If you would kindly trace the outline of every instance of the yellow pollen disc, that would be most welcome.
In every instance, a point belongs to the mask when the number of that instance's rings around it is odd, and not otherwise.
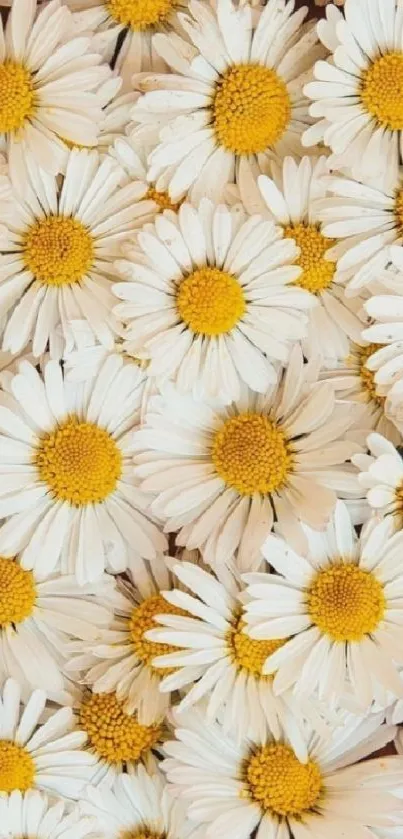
[[[53,431],[43,436],[34,456],[34,463],[38,469],[40,478],[57,499],[78,507],[83,505],[102,502],[113,492],[122,473],[122,456],[117,444],[106,430],[93,423],[83,422],[73,416],[61,424]]]
[[[376,629],[383,617],[386,603],[382,585],[373,574],[351,563],[334,565],[318,571],[308,591],[307,604],[309,617],[322,633],[339,642],[359,641]]]
[[[14,625],[23,621],[32,614],[36,599],[36,587],[34,581],[32,572],[24,569],[16,562],[13,560],[0,557],[0,627],[2,628],[11,624]]]
[[[22,65],[15,62],[7,62],[0,64],[0,133],[17,132],[23,125],[26,119],[34,114],[35,106],[35,98],[32,74]]]
[[[375,381],[375,373],[366,366],[368,360],[382,345],[372,343],[366,346],[358,346],[356,351],[358,356],[359,374],[363,388],[367,393],[370,399],[374,401],[379,407],[384,407],[385,397],[377,394],[377,387]]]
[[[159,208],[159,212],[163,212],[165,210],[171,210],[177,212],[182,204],[184,199],[174,202],[170,199],[168,191],[157,191],[154,187],[150,186],[147,191],[144,197],[144,200],[151,200],[155,202]]]
[[[111,17],[117,22],[136,31],[142,31],[150,27],[154,27],[162,24],[167,20],[178,4],[179,0],[106,0],[105,4]]]
[[[35,772],[34,763],[30,753],[22,746],[9,740],[0,740],[0,793],[10,793],[15,790],[26,791],[32,788],[34,782]]]
[[[210,336],[216,336],[224,334],[232,330],[243,316],[246,308],[245,300],[242,288],[234,276],[217,268],[205,267],[196,270],[186,278],[182,280],[178,288],[176,300],[178,312],[183,322],[195,333]]]
[[[244,776],[249,797],[265,811],[276,817],[292,817],[297,818],[308,811],[314,809],[318,802],[322,791],[322,777],[318,765],[313,761],[309,761],[305,764],[301,763],[289,746],[279,743],[273,743],[260,747],[245,763]]]
[[[152,662],[155,657],[175,652],[177,652],[180,648],[163,643],[156,642],[148,640],[144,637],[146,632],[159,626],[154,617],[159,614],[188,615],[185,611],[167,602],[162,595],[154,595],[145,599],[139,606],[135,607],[129,620],[129,629],[134,650],[138,658],[146,665],[150,667],[158,674],[162,676],[166,676],[171,668],[152,668]]]
[[[155,746],[161,737],[161,726],[157,724],[146,726],[138,723],[136,715],[129,715],[125,713],[123,703],[118,700],[115,693],[106,694],[90,694],[83,702],[79,711],[79,725],[87,734],[90,745],[95,752],[110,763],[128,762],[130,761],[137,762],[144,754]]]
[[[218,144],[228,150],[239,155],[247,155],[260,153],[273,146],[280,140],[290,122],[291,114],[291,104],[289,94],[285,83],[275,71],[265,66],[250,64],[241,64],[230,67],[217,84],[212,106],[213,124]]]
[[[34,276],[36,280],[50,286],[57,286],[70,285],[81,281],[90,269],[94,258],[94,246],[93,237],[77,218],[53,215],[37,220],[28,230],[24,236],[22,244],[23,250],[22,256],[26,267]]]
[[[317,226],[298,223],[284,228],[284,237],[294,239],[301,252],[295,263],[302,268],[303,274],[295,281],[296,285],[314,294],[319,294],[330,286],[333,280],[336,267],[336,263],[325,259],[325,252],[335,244],[334,240],[325,238]]]
[[[292,469],[293,461],[286,438],[281,428],[264,415],[252,413],[243,413],[226,420],[222,427],[215,433],[212,450],[212,459],[218,475],[231,487],[235,489],[242,495],[251,495],[255,493],[268,494],[280,489],[284,484]]]
[[[401,188],[396,191],[395,200],[395,218],[398,236],[403,236],[403,188]]]
[[[360,96],[363,106],[375,119],[379,125],[391,130],[398,131],[403,129],[403,53],[397,52],[384,55],[375,59],[368,69],[363,72],[361,78]]]
[[[256,640],[249,637],[244,631],[246,624],[241,615],[236,615],[232,626],[227,635],[227,642],[230,654],[235,665],[239,669],[263,678],[266,680],[271,680],[273,676],[263,676],[262,672],[263,666],[267,658],[284,644],[287,639],[265,640]]]

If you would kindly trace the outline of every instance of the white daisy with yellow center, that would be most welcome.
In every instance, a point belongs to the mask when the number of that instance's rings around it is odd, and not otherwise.
[[[112,786],[116,778],[123,772],[133,773],[136,767],[143,765],[151,772],[155,772],[157,765],[157,756],[161,751],[164,734],[163,719],[148,724],[140,723],[137,713],[128,713],[122,700],[118,698],[115,691],[98,693],[92,692],[86,688],[78,690],[76,685],[72,692],[75,715],[75,727],[77,735],[84,738],[86,754],[94,761],[91,783]]]
[[[4,32],[0,21],[2,47],[0,51],[0,148],[7,150],[11,164],[18,167],[25,158],[34,161],[46,171],[55,174],[61,169],[65,156],[65,146],[61,138],[73,144],[96,147],[102,104],[97,92],[101,85],[112,77],[107,64],[101,64],[99,54],[91,51],[89,38],[74,37],[73,19],[67,7],[58,0],[52,0],[37,13],[37,0],[28,4],[24,0],[14,0]]]
[[[292,351],[288,367],[276,386],[260,397],[244,387],[240,400],[225,408],[197,402],[167,386],[162,395],[150,398],[146,421],[133,440],[135,474],[143,490],[157,495],[150,508],[166,522],[166,531],[179,531],[178,543],[189,548],[200,547],[205,561],[214,566],[230,561],[236,552],[240,568],[249,569],[260,563],[260,548],[272,527],[275,515],[280,525],[298,527],[298,518],[321,530],[332,512],[338,491],[352,498],[359,493],[355,472],[345,463],[358,448],[348,440],[348,429],[353,420],[353,405],[336,403],[332,385],[310,381],[311,372],[304,365],[301,349],[297,345]]]
[[[368,719],[346,715],[343,727],[335,730],[332,736],[319,737],[307,726],[305,730],[306,759],[299,759],[284,733],[277,739],[264,732],[254,739],[229,736],[220,722],[208,721],[200,710],[192,709],[186,712],[174,711],[174,719],[176,739],[165,743],[163,767],[178,796],[187,800],[189,817],[206,824],[206,836],[231,836],[237,839],[249,839],[257,828],[257,837],[277,837],[283,839],[316,839],[320,837],[349,835],[378,836],[377,828],[392,826],[397,823],[401,802],[398,797],[403,779],[403,764],[395,757],[359,762],[373,751],[385,745],[394,735],[396,727],[381,725],[383,714],[375,714]]]
[[[72,832],[77,839],[96,839],[93,820],[87,816],[81,815],[77,805],[71,809],[64,800],[55,801],[39,790],[33,789],[26,792],[15,790],[6,796],[0,796],[0,839],[57,839],[71,839]]]
[[[46,707],[46,694],[41,690],[35,690],[29,697],[24,707],[21,707],[21,692],[18,682],[9,678],[4,684],[1,694],[0,721],[0,802],[7,795],[17,791],[23,793],[37,788],[61,798],[77,799],[93,777],[96,764],[96,757],[83,749],[86,739],[85,733],[74,731],[74,716],[71,708],[63,707],[52,713]],[[47,711],[47,721],[41,725],[41,717]]]
[[[245,633],[244,594],[243,587],[233,580],[231,585],[227,576],[224,583],[203,569],[182,560],[171,566],[175,576],[189,591],[176,588],[164,593],[164,597],[178,612],[158,615],[156,620],[163,627],[150,630],[145,634],[150,643],[155,643],[162,648],[152,663],[160,671],[162,679],[160,689],[164,693],[186,688],[186,692],[178,706],[182,711],[205,699],[208,724],[220,713],[228,730],[234,734],[254,739],[266,728],[277,738],[284,730],[300,759],[306,759],[306,744],[303,737],[304,721],[308,718],[312,725],[324,728],[320,705],[313,700],[308,703],[295,702],[291,691],[277,698],[272,689],[273,677],[263,675],[263,665],[270,654],[283,645],[284,641],[267,641],[253,640]]]
[[[177,12],[187,13],[188,0],[67,0],[67,4],[73,13],[75,27],[78,32],[91,35],[92,47],[99,51],[109,63],[114,59],[114,68],[123,79],[125,92],[132,90],[132,74],[145,71],[166,72],[167,67],[156,51],[153,42],[154,35],[158,33],[166,33],[170,36],[177,27]]]
[[[253,211],[268,214],[273,221],[282,228],[285,237],[294,241],[300,251],[296,263],[302,271],[293,285],[314,295],[318,304],[309,313],[308,336],[303,341],[304,354],[309,358],[316,357],[325,366],[331,366],[348,353],[349,339],[360,340],[362,322],[352,305],[346,302],[343,288],[340,283],[336,261],[328,259],[327,251],[335,243],[323,234],[319,216],[321,204],[326,195],[326,176],[329,172],[327,159],[323,157],[313,158],[304,157],[299,163],[287,155],[281,164],[273,163],[271,167],[271,177],[265,174],[257,175],[251,170],[239,180],[240,197]]]
[[[373,430],[385,435],[392,441],[398,443],[402,436],[388,416],[389,401],[386,387],[379,385],[376,380],[376,373],[372,367],[381,345],[374,343],[364,343],[362,337],[355,342],[351,341],[346,356],[337,363],[330,369],[322,371],[320,375],[321,380],[329,381],[334,385],[338,398],[351,400],[356,404],[357,410],[356,426],[363,434],[363,445],[368,432]]]
[[[382,288],[376,290],[387,293],[377,293],[370,297],[364,305],[371,322],[363,333],[363,338],[373,343],[374,351],[367,363],[370,372],[373,377],[375,386],[378,392],[385,395],[385,409],[388,417],[394,424],[401,435],[403,431],[403,311],[401,291],[403,286],[403,247],[392,249],[395,267],[390,267],[382,276]]]
[[[101,160],[96,151],[73,150],[69,155],[64,176],[57,179],[34,166],[10,166],[10,204],[4,203],[0,209],[2,261],[0,268],[0,314],[3,321],[3,348],[14,353],[21,351],[31,340],[34,356],[42,355],[49,342],[54,356],[75,338],[69,322],[82,318],[87,321],[94,337],[106,346],[112,348],[115,335],[123,328],[111,312],[114,300],[110,290],[114,273],[113,263],[120,251],[120,244],[148,219],[153,204],[141,200],[142,189],[134,182],[123,184],[126,174],[111,157]],[[21,193],[21,177],[25,187]]]
[[[126,282],[113,286],[114,294],[125,302],[115,307],[115,315],[127,324],[125,346],[133,355],[144,353],[150,360],[147,373],[158,381],[173,380],[181,392],[192,391],[197,397],[217,399],[226,403],[240,398],[242,384],[246,383],[252,390],[264,393],[277,379],[277,368],[287,363],[291,344],[306,335],[307,312],[316,302],[314,296],[305,290],[291,285],[301,274],[301,268],[291,264],[298,254],[294,241],[284,239],[272,222],[262,220],[260,216],[245,217],[240,208],[215,207],[208,199],[203,199],[197,210],[187,203],[180,207],[177,214],[157,216],[153,225],[137,235],[137,247],[131,247],[130,258],[116,264]]]
[[[138,766],[130,775],[122,774],[118,775],[112,788],[108,790],[90,787],[86,790],[86,794],[80,803],[80,812],[86,816],[95,820],[95,825],[106,839],[205,839],[205,828],[187,819],[185,803],[175,799],[162,774],[159,770],[149,773],[142,766]]]
[[[358,479],[366,494],[369,505],[379,518],[386,519],[389,523],[391,531],[403,529],[403,465],[401,439],[396,447],[391,440],[379,433],[368,434],[367,442],[368,454],[358,454],[354,456],[354,462],[360,470]]]
[[[263,667],[263,673],[274,673],[273,691],[281,693],[285,686],[294,685],[297,692],[307,697],[317,688],[321,697],[342,702],[346,691],[350,689],[361,710],[367,710],[372,703],[377,684],[397,697],[403,697],[403,680],[399,677],[396,665],[403,665],[403,654],[400,635],[403,616],[400,597],[403,580],[402,568],[395,560],[403,548],[403,533],[391,537],[388,521],[366,528],[358,540],[345,503],[338,501],[329,527],[321,535],[305,527],[308,549],[306,556],[300,556],[282,539],[270,535],[263,548],[264,557],[278,574],[256,574],[249,578],[248,594],[253,600],[246,605],[247,632],[253,639],[290,639],[269,657]]]
[[[161,181],[159,190],[147,180],[148,172],[148,158],[158,139],[158,131],[151,128],[151,136],[145,135],[140,138],[136,137],[136,133],[132,129],[127,131],[127,136],[116,137],[111,153],[125,171],[128,177],[142,184],[142,199],[152,202],[152,220],[165,211],[171,211],[171,213],[177,213],[184,199],[180,199],[176,202],[172,201],[166,188]],[[134,94],[137,102],[140,94]],[[126,245],[125,252],[130,248]]]
[[[363,289],[373,290],[371,283],[388,281],[385,269],[393,263],[401,270],[403,263],[403,168],[396,176],[390,175],[389,169],[384,179],[362,181],[348,176],[335,174],[326,177],[327,196],[321,201],[318,211],[322,233],[328,239],[337,241],[330,242],[326,257],[337,262],[338,277],[347,287],[347,296],[354,296],[361,293]],[[393,277],[389,283],[393,288]]]
[[[403,14],[399,3],[391,0],[348,0],[345,5],[345,18],[333,9],[330,18],[333,36],[327,38],[327,27],[317,30],[331,52],[327,61],[318,61],[314,68],[315,81],[305,85],[305,92],[314,102],[310,109],[311,116],[319,119],[316,125],[305,133],[302,141],[307,145],[323,140],[333,151],[332,166],[342,163],[343,168],[351,169],[357,178],[384,176],[385,168],[396,173],[403,152],[403,46],[401,36]]]
[[[179,14],[178,18],[188,40],[176,35],[155,35],[153,42],[155,49],[171,70],[172,74],[139,76],[135,86],[145,93],[131,112],[140,137],[154,125],[160,130],[159,142],[150,156],[149,179],[160,189],[168,188],[172,201],[178,201],[190,190],[191,201],[198,202],[204,194],[217,201],[222,199],[226,184],[233,181],[234,172],[245,160],[288,153],[301,154],[300,136],[310,122],[307,110],[308,103],[302,92],[303,79],[323,50],[318,46],[314,22],[301,26],[308,9],[301,9],[293,15],[294,3],[283,4],[273,0],[253,11],[250,3],[236,6],[229,0],[218,0],[216,8],[199,0],[194,0],[187,15]]]
[[[19,680],[25,689],[41,688],[53,697],[65,689],[63,668],[68,658],[68,647],[73,637],[94,643],[110,621],[110,610],[101,604],[103,599],[109,601],[114,595],[114,579],[104,574],[97,583],[80,587],[72,575],[54,575],[43,580],[47,567],[41,569],[40,556],[33,572],[22,567],[18,559],[0,557],[0,681],[9,675]]]
[[[42,377],[28,361],[20,364],[19,373],[10,379],[7,406],[0,407],[0,431],[3,449],[0,459],[0,516],[5,520],[0,528],[0,555],[7,556],[19,553],[22,567],[28,570],[39,567],[43,575],[51,573],[60,563],[63,573],[74,573],[80,585],[100,578],[105,567],[113,573],[124,571],[131,555],[152,559],[164,550],[166,541],[147,513],[148,499],[136,486],[131,463],[130,444],[138,425],[141,395],[130,370],[118,356],[110,356],[102,366],[96,378],[85,389],[81,385],[65,382],[60,364],[51,361],[46,364]]]
[[[69,644],[71,658],[65,669],[67,673],[89,686],[96,695],[111,692],[115,694],[127,714],[135,713],[141,725],[159,724],[169,709],[171,700],[170,691],[160,691],[161,681],[168,671],[154,666],[154,659],[158,656],[175,652],[176,648],[164,643],[155,643],[147,638],[148,631],[157,627],[156,617],[161,614],[186,616],[186,611],[171,604],[164,597],[164,593],[174,585],[167,562],[160,556],[157,561],[137,566],[128,571],[130,581],[120,582],[119,598],[110,613],[109,623],[96,641],[79,641]],[[203,668],[194,668],[195,679],[202,675]]]

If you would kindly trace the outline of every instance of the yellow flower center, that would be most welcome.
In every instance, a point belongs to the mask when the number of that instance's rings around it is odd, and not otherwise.
[[[131,761],[136,762],[147,752],[155,746],[161,737],[161,726],[157,724],[148,726],[139,724],[136,715],[129,715],[125,713],[123,703],[118,700],[115,693],[106,694],[90,694],[82,703],[78,714],[80,728],[86,732],[91,747],[97,755],[113,764],[122,762],[126,763]]]
[[[33,223],[24,236],[22,244],[23,250],[22,256],[26,267],[34,276],[36,280],[50,286],[57,286],[70,285],[81,281],[91,267],[94,259],[94,246],[93,237],[77,218],[55,215],[51,215],[43,219],[39,219]]]
[[[395,211],[394,209],[397,232],[399,236],[403,236],[403,188],[399,188],[396,192],[395,199]]]
[[[135,31],[142,31],[150,27],[154,27],[162,24],[167,20],[178,4],[179,0],[106,0],[105,4],[113,20]]]
[[[26,791],[32,788],[34,782],[35,772],[34,763],[32,757],[24,747],[18,744],[8,740],[0,740],[0,793],[10,793],[15,790]]]
[[[264,664],[267,658],[284,644],[287,639],[265,640],[256,640],[249,637],[244,631],[246,624],[242,617],[242,613],[238,613],[234,616],[234,620],[231,628],[227,634],[227,642],[230,654],[234,663],[238,669],[262,678],[271,680],[273,676],[263,676],[262,672]]]
[[[32,614],[36,599],[36,588],[32,572],[24,569],[14,560],[0,557],[0,627],[18,624],[26,619]]]
[[[221,335],[232,330],[243,316],[246,308],[245,300],[242,288],[235,277],[228,273],[217,268],[205,267],[196,270],[186,278],[182,280],[178,288],[176,300],[178,311],[182,320],[193,332],[211,336]]]
[[[169,668],[153,668],[152,662],[155,657],[172,653],[178,651],[179,648],[163,643],[151,641],[145,638],[145,633],[152,629],[156,628],[158,624],[155,620],[155,616],[159,614],[188,615],[185,611],[167,602],[162,595],[154,595],[145,599],[139,606],[135,607],[129,620],[129,627],[132,643],[137,657],[146,665],[152,668],[156,673],[164,676],[168,674]]]
[[[383,617],[386,603],[382,585],[372,573],[357,567],[354,563],[333,565],[318,571],[308,590],[307,603],[309,617],[322,633],[339,642],[359,641],[376,629]]]
[[[392,52],[375,59],[367,70],[362,73],[360,93],[362,103],[365,109],[374,117],[378,124],[390,130],[398,131],[403,129],[403,52]]]
[[[21,64],[13,61],[7,61],[4,63],[0,64],[0,133],[16,132],[21,128],[28,117],[33,115],[35,108],[35,97],[31,73]]]
[[[366,366],[368,359],[382,346],[373,343],[366,346],[358,346],[356,351],[358,356],[359,374],[363,388],[366,392],[371,400],[373,400],[379,407],[383,407],[385,402],[385,397],[381,396],[377,394],[377,388],[375,380],[375,373]]]
[[[78,417],[72,416],[51,432],[44,435],[37,448],[34,458],[34,463],[38,469],[40,478],[46,484],[57,499],[78,506],[102,502],[113,492],[122,473],[122,455],[116,443],[107,431],[93,423],[80,421]]]
[[[242,495],[251,495],[255,493],[269,494],[283,486],[292,468],[293,460],[288,443],[282,429],[266,416],[255,413],[243,413],[226,420],[221,428],[215,433],[212,450],[212,459],[218,475],[231,487],[235,489]]]
[[[302,268],[302,275],[295,281],[296,285],[314,294],[319,294],[330,286],[334,278],[336,263],[325,259],[325,252],[335,244],[334,240],[324,237],[319,228],[314,225],[300,223],[284,227],[284,237],[294,239],[301,252],[295,263]]]
[[[274,70],[264,66],[251,64],[240,64],[229,68],[217,84],[212,106],[213,123],[217,141],[224,148],[238,155],[247,155],[260,153],[273,146],[280,140],[290,121],[291,115],[291,104],[287,86]]]
[[[244,771],[244,776],[247,787],[248,796],[255,802],[259,804],[262,810],[277,818],[291,817],[298,818],[308,811],[314,809],[320,799],[322,791],[322,777],[318,765],[313,761],[309,761],[305,764],[300,762],[291,748],[283,743],[274,743],[262,746],[247,759]]]
[[[147,191],[144,197],[144,200],[153,200],[157,205],[159,209],[159,212],[163,212],[165,210],[171,210],[177,212],[182,204],[184,199],[174,202],[170,199],[169,193],[166,191],[157,191],[154,186],[150,186]]]

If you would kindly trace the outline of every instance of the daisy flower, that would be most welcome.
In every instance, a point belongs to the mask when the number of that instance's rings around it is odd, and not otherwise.
[[[148,373],[159,381],[173,380],[181,392],[192,390],[196,397],[216,399],[227,402],[240,398],[242,382],[262,394],[276,381],[278,364],[287,362],[291,344],[304,336],[307,319],[304,311],[315,304],[314,297],[305,291],[288,285],[299,277],[301,269],[291,264],[298,254],[294,242],[285,240],[272,223],[255,216],[247,219],[239,209],[230,210],[223,205],[216,207],[207,199],[203,199],[198,209],[183,203],[175,217],[158,216],[152,226],[137,234],[137,251],[133,248],[130,260],[119,260],[116,265],[126,281],[113,286],[114,294],[125,302],[115,307],[115,315],[127,324],[125,346],[135,355],[140,351],[150,358]]]
[[[21,160],[35,161],[46,171],[55,174],[60,171],[65,154],[65,147],[61,137],[71,143],[93,146],[97,144],[98,128],[102,115],[101,105],[96,92],[101,83],[110,77],[109,67],[100,64],[100,55],[89,52],[90,41],[86,38],[74,38],[71,13],[59,0],[54,0],[41,6],[38,14],[36,0],[13,0],[5,31],[1,22],[0,77],[0,147],[8,153],[12,165],[18,165]]]
[[[40,577],[40,558],[34,572],[24,569],[18,560],[0,557],[0,679],[9,675],[30,688],[41,687],[50,695],[64,690],[63,666],[67,658],[67,647],[73,637],[93,643],[110,620],[110,609],[101,604],[103,599],[107,602],[114,594],[114,579],[105,575],[95,584],[79,587],[74,577],[67,575],[56,575],[45,580]]]
[[[116,139],[125,133],[130,122],[130,113],[133,106],[138,98],[139,94],[132,91],[125,93],[120,93],[122,83],[122,79],[118,76],[113,76],[105,81],[96,92],[102,108],[102,113],[97,140],[94,147],[102,154],[109,152],[113,148],[113,144]],[[65,143],[66,147],[68,151],[74,148],[83,149],[83,144],[76,146],[71,143]]]
[[[148,374],[148,361],[132,354],[128,351],[124,341],[116,341],[112,352],[106,349],[103,344],[95,344],[92,340],[78,346],[73,350],[66,352],[63,360],[66,379],[75,382],[84,382],[97,376],[104,363],[109,357],[113,356],[122,358],[124,366],[131,366],[133,381],[133,387],[141,389],[145,395],[152,383],[151,379]],[[72,325],[76,337],[78,337],[80,330],[79,321]]]
[[[372,321],[363,333],[363,337],[367,340],[373,342],[373,353],[368,360],[368,367],[374,379],[375,385],[379,392],[386,394],[387,398],[387,411],[389,416],[401,433],[403,432],[403,317],[402,297],[400,291],[403,275],[402,270],[392,274],[390,270],[383,277],[383,284],[392,277],[394,288],[389,285],[386,294],[375,294],[365,303],[365,308]],[[398,258],[403,270],[403,248],[402,253]]]
[[[318,305],[310,311],[308,337],[303,342],[305,355],[320,357],[324,366],[330,366],[348,353],[349,339],[360,340],[362,324],[357,311],[360,301],[355,308],[345,300],[343,288],[339,285],[337,262],[327,259],[327,251],[335,243],[323,234],[318,211],[321,201],[326,195],[325,175],[329,172],[326,157],[312,158],[304,157],[300,163],[287,156],[280,166],[273,162],[272,177],[261,175],[257,180],[265,213],[269,212],[273,221],[282,228],[285,237],[294,240],[299,249],[299,255],[295,263],[301,268],[301,273],[294,285],[315,295]]]
[[[387,169],[396,171],[403,152],[403,107],[402,102],[403,80],[403,46],[401,37],[403,10],[395,0],[346,0],[345,15],[334,28],[334,44],[329,59],[315,63],[314,72],[315,80],[305,86],[304,91],[315,103],[310,110],[311,116],[320,120],[314,128],[306,132],[303,141],[308,145],[322,139],[333,151],[337,161],[345,168],[351,169],[357,178],[373,177],[384,174]]]
[[[374,355],[380,348],[379,344],[366,343],[362,338],[358,338],[356,342],[351,341],[345,358],[340,360],[338,364],[331,369],[323,371],[320,375],[321,379],[332,383],[339,399],[352,401],[357,404],[358,412],[356,422],[357,428],[363,437],[373,430],[385,435],[394,442],[400,442],[400,435],[394,424],[387,416],[388,402],[386,388],[381,386],[376,382],[374,370],[372,368]]]
[[[141,424],[144,418],[149,397],[153,393],[157,392],[156,384],[153,378],[149,377],[148,368],[149,364],[147,359],[133,355],[127,347],[125,340],[121,339],[116,340],[112,351],[108,350],[104,345],[94,342],[92,333],[86,321],[78,320],[69,323],[73,338],[71,346],[75,348],[66,350],[63,357],[63,364],[66,381],[79,382],[83,383],[95,378],[108,358],[112,356],[121,357],[123,361],[123,366],[131,367],[131,374],[133,382],[133,390],[137,390],[139,397],[139,418]]]
[[[18,374],[11,378],[10,392],[4,395],[0,407],[0,473],[1,477],[0,516],[7,519],[0,527],[0,555],[11,556],[20,553],[21,566],[28,570],[39,567],[42,575],[51,573],[61,563],[63,573],[74,573],[80,585],[100,578],[105,567],[113,573],[125,570],[131,553],[150,560],[165,549],[166,540],[146,513],[148,498],[135,484],[128,446],[137,428],[141,396],[130,368],[116,355],[105,362],[96,378],[85,389],[78,383],[66,383],[60,365],[55,361],[46,362],[42,376],[27,362],[21,362]]]
[[[224,585],[210,573],[187,562],[178,562],[171,568],[180,582],[189,589],[190,593],[176,589],[164,593],[164,598],[179,611],[175,614],[160,614],[156,619],[163,627],[146,632],[147,641],[160,645],[161,649],[152,665],[161,669],[162,680],[159,688],[163,693],[178,689],[188,689],[177,707],[182,711],[208,697],[207,714],[208,723],[216,718],[218,711],[222,711],[225,729],[240,737],[255,738],[268,729],[276,738],[284,730],[297,753],[307,756],[303,732],[303,720],[309,718],[312,725],[324,726],[317,706],[311,701],[305,704],[295,700],[290,691],[279,698],[272,691],[272,678],[263,675],[263,665],[269,655],[284,642],[253,640],[245,633],[244,594],[243,587],[234,580],[232,586]],[[168,675],[164,676],[165,668],[169,668]]]
[[[322,225],[321,231],[325,237],[337,240],[327,252],[327,259],[337,261],[339,280],[347,284],[347,295],[352,296],[358,294],[376,280],[383,280],[385,268],[396,261],[403,265],[403,170],[388,183],[363,183],[352,178],[337,175],[325,177],[328,194],[320,203],[318,212]]]
[[[320,697],[342,700],[346,686],[351,687],[354,697],[361,708],[367,709],[373,700],[374,684],[378,683],[398,697],[403,697],[403,684],[394,663],[403,664],[401,633],[403,614],[400,597],[403,581],[400,558],[403,547],[403,532],[391,536],[388,522],[382,522],[369,529],[364,528],[358,540],[346,506],[339,500],[330,524],[322,534],[305,528],[308,545],[306,557],[299,556],[284,540],[270,535],[262,548],[266,559],[279,574],[258,574],[249,576],[247,592],[253,602],[246,604],[247,633],[257,639],[284,639],[285,643],[267,659],[262,671],[267,674],[276,673],[273,685],[275,693],[295,684],[297,691],[308,697],[317,687]]]
[[[396,448],[390,440],[378,433],[371,433],[367,439],[369,454],[358,454],[353,457],[356,466],[361,470],[358,479],[367,495],[368,502],[373,511],[381,518],[390,518],[393,528],[399,530],[403,529],[403,469],[402,450],[401,446]]]
[[[161,751],[163,739],[166,735],[166,726],[162,720],[156,721],[147,725],[139,722],[137,714],[130,714],[125,710],[123,702],[118,699],[115,692],[103,693],[93,693],[85,688],[80,691],[76,685],[71,696],[74,706],[76,736],[83,736],[85,753],[94,762],[92,775],[90,783],[111,786],[122,771],[131,773],[139,764],[144,765],[152,774],[156,771],[158,755]]]
[[[148,157],[152,149],[153,144],[147,141],[147,137],[142,137],[140,142],[131,129],[127,136],[117,137],[110,152],[116,159],[129,177],[142,185],[142,197],[153,204],[151,212],[152,220],[160,213],[170,210],[176,214],[183,200],[176,202],[171,200],[166,188],[158,190],[153,184],[148,181]],[[137,101],[139,96],[138,92],[135,96]],[[125,250],[130,246],[125,244]]]
[[[92,818],[99,826],[105,839],[118,839],[129,836],[144,839],[205,839],[205,830],[187,818],[184,803],[174,799],[160,771],[150,774],[140,766],[129,775],[125,774],[118,775],[112,789],[87,788],[85,797],[80,803],[80,812]]]
[[[65,670],[76,677],[80,673],[80,682],[89,685],[95,694],[115,692],[118,700],[123,702],[127,714],[137,713],[140,724],[150,724],[160,720],[164,717],[170,705],[170,692],[160,693],[160,685],[165,673],[154,666],[153,661],[156,656],[175,652],[175,647],[162,643],[155,643],[147,638],[147,631],[156,626],[155,616],[162,613],[169,615],[186,615],[185,611],[169,603],[164,597],[166,590],[175,586],[167,561],[160,556],[157,561],[137,566],[132,572],[128,571],[129,580],[119,582],[120,598],[112,612],[109,624],[95,641],[90,639],[70,644],[71,659]],[[199,678],[204,669],[195,666],[193,670],[194,678]]]
[[[91,782],[97,758],[82,749],[86,739],[85,733],[74,731],[74,715],[71,708],[64,707],[48,715],[47,720],[44,724],[40,724],[41,718],[46,706],[46,693],[36,689],[31,695],[25,707],[21,708],[21,694],[19,684],[12,679],[7,679],[1,693],[0,720],[0,801],[3,796],[17,790],[24,792],[36,788],[63,798],[78,798],[85,786]]]
[[[132,117],[141,132],[150,125],[160,128],[160,140],[150,156],[149,178],[159,189],[160,178],[175,202],[183,197],[190,187],[191,200],[197,203],[204,194],[216,201],[222,199],[226,184],[234,180],[235,169],[242,167],[242,161],[267,156],[282,156],[287,153],[302,154],[301,133],[311,121],[308,115],[308,102],[303,94],[303,84],[315,60],[323,51],[318,45],[314,21],[302,26],[307,11],[306,7],[294,13],[294,3],[272,0],[259,8],[260,13],[255,16],[249,3],[236,8],[230,0],[217,0],[216,8],[198,0],[191,1],[188,14],[177,15],[187,40],[175,34],[155,36],[153,42],[156,50],[172,71],[169,75],[144,75],[135,80],[135,87],[146,93],[134,106]]]
[[[124,171],[109,157],[100,161],[97,151],[74,150],[70,153],[64,177],[57,179],[34,166],[10,166],[10,176],[13,189],[11,209],[7,203],[0,210],[0,242],[3,254],[0,270],[0,317],[5,323],[3,334],[3,349],[15,353],[21,351],[32,339],[33,353],[37,356],[44,352],[49,341],[51,346],[56,344],[56,329],[61,326],[64,339],[68,342],[71,332],[68,321],[80,318],[86,319],[95,337],[111,349],[115,334],[123,329],[111,312],[114,300],[111,294],[111,281],[114,274],[113,262],[118,254],[121,241],[146,220],[151,207],[147,202],[138,201],[142,191],[135,182],[122,185]]]
[[[77,806],[70,812],[66,807],[66,802],[61,800],[55,802],[38,790],[29,790],[23,794],[20,790],[15,790],[7,796],[0,796],[0,839],[21,839],[21,837],[28,837],[44,839],[70,839],[73,834],[78,839],[94,839],[99,836],[99,831],[95,832],[96,824],[94,819],[80,814]]]
[[[374,839],[372,828],[395,825],[403,804],[398,797],[403,781],[403,763],[399,757],[380,758],[358,763],[363,758],[392,739],[396,729],[382,724],[382,713],[365,719],[349,716],[342,728],[337,728],[331,737],[320,737],[306,730],[307,758],[303,763],[297,756],[285,735],[278,739],[266,734],[253,740],[244,738],[238,741],[226,734],[219,722],[206,723],[206,719],[199,710],[184,713],[175,712],[176,740],[165,743],[164,750],[167,756],[163,764],[174,793],[187,800],[189,817],[206,824],[206,839],[219,836],[230,836],[234,839],[249,839],[256,829],[258,839],[277,837],[283,839],[322,839],[328,837],[352,836],[369,839]]]
[[[354,470],[345,463],[356,450],[356,445],[343,438],[353,419],[351,405],[336,404],[332,385],[310,382],[300,349],[297,345],[292,352],[288,367],[280,381],[260,397],[244,388],[240,400],[226,408],[199,403],[167,386],[162,396],[151,398],[146,422],[133,439],[135,470],[143,491],[156,493],[151,509],[166,522],[166,531],[180,531],[179,544],[201,549],[205,561],[213,565],[230,561],[235,551],[241,568],[253,568],[260,562],[260,549],[276,518],[283,527],[298,528],[298,518],[308,522],[314,527],[322,528],[334,507],[337,492],[356,495],[358,485]]]
[[[101,53],[109,63],[113,60],[115,68],[123,78],[125,92],[131,89],[132,74],[146,71],[166,72],[166,65],[157,52],[153,40],[156,33],[170,33],[177,28],[177,11],[187,12],[188,0],[65,0],[73,13],[74,25],[78,32],[91,35],[92,47]]]

